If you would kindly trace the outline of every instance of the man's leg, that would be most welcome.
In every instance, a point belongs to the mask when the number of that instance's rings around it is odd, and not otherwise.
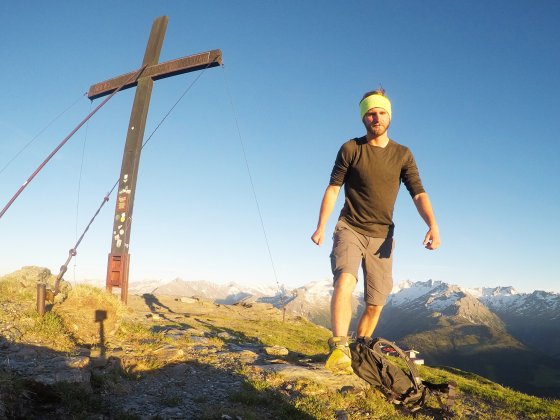
[[[359,266],[362,260],[366,245],[364,236],[355,232],[340,219],[335,228],[333,239],[333,249],[331,255],[331,267],[335,279],[333,295],[331,299],[331,327],[334,335],[329,340],[330,354],[324,366],[336,373],[352,373],[350,352],[348,345],[348,332],[352,315],[351,301],[353,292],[356,286]]]
[[[375,329],[379,320],[380,315],[384,305],[374,305],[366,303],[364,310],[358,324],[357,331],[357,337],[364,337],[368,338],[372,336]]]
[[[355,276],[349,273],[341,273],[336,280],[334,287],[333,295],[331,299],[331,325],[333,336],[329,341],[329,346],[331,352],[326,362],[325,367],[335,373],[352,374],[351,361],[348,344],[348,331],[352,315],[352,310],[351,303],[352,293],[355,288],[357,281]]]
[[[366,343],[372,336],[378,323],[383,308],[392,288],[392,256],[394,241],[390,238],[369,238],[368,245],[363,267],[364,271],[364,287],[365,307],[358,324],[357,333],[358,339],[363,338]]]
[[[352,315],[351,300],[353,292],[356,286],[357,280],[351,273],[341,273],[335,283],[335,284],[331,302],[331,327],[334,337],[347,337]]]

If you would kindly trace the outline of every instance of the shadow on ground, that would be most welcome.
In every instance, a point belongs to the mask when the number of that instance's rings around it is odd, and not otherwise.
[[[129,361],[110,356],[101,367],[94,367],[100,360],[92,357],[85,366],[69,366],[67,354],[37,346],[8,343],[1,336],[2,345],[0,351],[0,418],[21,419],[99,418],[110,419],[159,418],[220,419],[224,416],[247,418],[254,418],[258,412],[261,418],[306,419],[311,417],[288,404],[274,391],[256,389],[244,376],[208,364],[191,361],[169,364],[162,367],[140,372],[131,371]],[[60,364],[48,364],[49,360],[60,360]],[[57,381],[63,377],[68,380]]]

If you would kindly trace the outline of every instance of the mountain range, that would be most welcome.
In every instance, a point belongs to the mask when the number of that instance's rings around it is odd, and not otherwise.
[[[421,352],[429,364],[450,366],[471,371],[500,383],[533,395],[548,397],[560,395],[559,341],[560,321],[558,315],[560,307],[560,294],[537,291],[529,294],[516,292],[512,287],[468,289],[442,282],[428,281],[415,283],[407,282],[400,285],[390,297],[382,315],[376,334],[389,338]]]
[[[482,288],[470,289],[439,281],[428,280],[423,282],[405,281],[395,286],[384,309],[375,335],[393,340],[403,346],[419,351],[427,364],[449,366],[470,371],[502,384],[530,394],[546,397],[560,397],[560,293],[537,291],[521,294],[511,287]],[[303,316],[320,325],[330,327],[330,301],[333,283],[329,280],[313,282],[292,290],[267,287],[247,287],[232,283],[223,285],[202,281],[185,281],[177,279],[167,284],[161,284],[149,291],[146,283],[141,291],[165,295],[202,298],[223,304],[262,302],[285,308],[288,314]],[[357,291],[353,300],[354,313],[361,313],[363,293]],[[140,292],[131,285],[131,292]],[[351,327],[355,330],[356,318]]]

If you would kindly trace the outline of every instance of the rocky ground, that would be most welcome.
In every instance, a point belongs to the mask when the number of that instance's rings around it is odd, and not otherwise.
[[[302,355],[293,353],[281,346],[265,346],[225,328],[216,327],[209,322],[211,318],[247,320],[265,317],[280,318],[280,312],[269,305],[259,304],[233,306],[219,305],[198,299],[146,295],[130,297],[128,311],[120,329],[140,329],[122,337],[115,333],[115,328],[104,330],[103,317],[96,314],[99,342],[76,348],[69,353],[54,350],[36,343],[16,340],[17,331],[4,322],[0,348],[0,366],[5,381],[16,377],[22,393],[0,396],[0,417],[13,418],[70,418],[81,411],[71,404],[83,404],[84,416],[92,418],[186,419],[195,418],[240,418],[238,401],[256,396],[265,391],[257,389],[247,381],[248,371],[253,378],[275,378],[284,385],[300,378],[319,381],[327,389],[346,392],[365,388],[365,383],[355,376],[334,376],[323,368],[321,363]],[[272,418],[264,406],[261,418]],[[84,317],[80,308],[76,308],[76,316]],[[284,392],[291,393],[290,385],[285,385]],[[64,402],[65,395],[76,402]],[[61,396],[60,387],[68,387]],[[152,338],[155,331],[157,340]]]
[[[44,282],[52,289],[54,277],[48,270],[38,267],[26,267],[0,279],[0,419],[123,419],[243,419],[398,419],[415,420],[444,419],[446,414],[432,397],[422,409],[412,414],[405,408],[390,403],[355,375],[335,376],[324,369],[329,331],[300,317],[288,315],[266,303],[245,302],[235,305],[222,305],[194,297],[175,297],[153,294],[131,295],[127,306],[122,305],[117,297],[90,286],[65,284],[44,316],[38,315],[36,309],[37,282]],[[498,418],[507,420],[560,418],[560,402],[532,397],[513,391],[473,374],[448,367],[438,368],[420,366],[420,373],[424,379],[439,383],[453,381],[459,383],[460,395],[454,407],[456,418],[473,420]]]
[[[332,389],[341,389],[346,386],[353,387],[365,387],[365,383],[355,376],[335,377],[324,369],[320,363],[311,363],[303,358],[290,364],[281,357],[289,354],[287,349],[279,346],[267,347],[251,342],[244,342],[242,338],[226,331],[205,332],[199,329],[186,326],[161,329],[163,334],[180,342],[184,337],[193,344],[189,347],[169,345],[153,350],[157,357],[165,361],[176,360],[176,362],[138,380],[131,380],[121,394],[108,395],[108,401],[126,412],[149,417],[171,418],[202,417],[208,405],[223,406],[222,415],[227,418],[229,397],[239,391],[245,382],[244,377],[236,372],[242,369],[253,369],[264,372],[274,371],[285,378],[316,378],[322,381],[328,376],[328,386]],[[157,304],[145,304],[135,299],[132,305],[138,318],[146,318],[155,324],[166,319],[180,323],[189,318],[197,318],[197,315],[214,316],[246,317],[251,320],[257,313],[273,312],[278,315],[276,310],[266,305],[258,305],[250,307],[231,307],[186,298],[182,301],[160,296]],[[119,355],[125,366],[136,362],[126,357],[126,349],[122,349],[123,354]]]

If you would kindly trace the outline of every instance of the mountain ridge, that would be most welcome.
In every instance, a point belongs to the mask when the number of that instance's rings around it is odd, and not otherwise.
[[[405,281],[395,285],[384,308],[376,334],[420,351],[427,362],[433,365],[450,365],[474,372],[498,382],[534,395],[547,396],[560,396],[560,370],[556,366],[560,358],[560,293],[537,291],[529,293],[520,293],[512,287],[478,288],[467,288],[437,280],[428,280],[419,282]],[[234,304],[237,300],[268,303],[285,310],[289,315],[302,316],[320,325],[330,328],[330,300],[332,292],[332,281],[326,280],[313,282],[291,290],[270,288],[251,291],[233,283],[214,288],[209,287],[207,283],[183,282],[185,289],[173,289],[174,296],[194,295],[220,303]],[[358,288],[353,296],[352,305],[354,315],[361,312],[363,292]],[[542,371],[546,371],[550,380],[543,384],[540,378]],[[153,293],[161,293],[170,290],[160,286]],[[350,329],[355,329],[357,320],[355,315]]]
[[[438,280],[416,281],[405,280],[395,285],[388,299],[387,305],[405,306],[419,297],[430,293],[430,299],[425,303],[435,310],[445,310],[466,294],[472,296],[493,312],[508,316],[529,314],[552,320],[560,320],[560,293],[538,290],[528,293],[520,292],[510,286],[501,286],[490,288],[468,288]],[[129,292],[134,294],[151,293],[175,296],[194,296],[229,304],[250,298],[277,305],[289,303],[298,297],[299,302],[314,305],[325,305],[332,294],[332,280],[314,281],[292,289],[267,286],[245,286],[235,282],[221,284],[203,280],[189,281],[177,278],[167,283],[154,281],[155,287],[149,287],[150,281],[130,284]],[[362,299],[363,294],[359,287],[354,295],[358,301]]]

